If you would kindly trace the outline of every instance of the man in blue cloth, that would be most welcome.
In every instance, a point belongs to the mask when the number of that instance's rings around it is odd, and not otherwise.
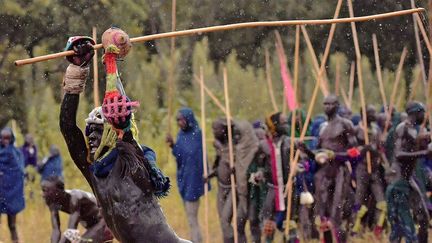
[[[176,159],[177,165],[177,183],[179,191],[184,203],[191,232],[191,238],[194,243],[198,243],[202,241],[202,238],[198,221],[199,198],[204,194],[203,161],[202,134],[193,112],[190,108],[181,108],[178,112],[176,119],[180,130],[177,136],[176,143],[168,133],[167,138],[167,143],[172,148],[172,152]]]
[[[14,243],[19,242],[16,226],[16,215],[25,208],[24,191],[24,162],[22,152],[14,146],[15,138],[11,128],[5,128],[1,130],[0,139],[0,214],[6,214],[8,219],[8,224],[12,241]]]
[[[62,158],[60,154],[60,152],[56,145],[51,145],[49,149],[49,155],[44,158],[40,164],[38,164],[38,171],[41,175],[41,182],[49,178],[50,177],[58,177],[62,179],[63,179],[63,165]]]

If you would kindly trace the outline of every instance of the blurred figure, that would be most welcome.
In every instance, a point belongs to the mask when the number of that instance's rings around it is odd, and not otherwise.
[[[22,152],[24,157],[24,161],[25,167],[29,166],[36,167],[38,158],[37,155],[38,155],[38,151],[37,147],[34,142],[33,136],[30,134],[26,134],[25,137],[25,141],[21,149]]]
[[[49,151],[49,155],[43,158],[43,160],[38,165],[38,171],[41,175],[41,181],[48,179],[48,177],[52,176],[59,177],[63,179],[63,171],[62,158],[60,154],[60,152],[56,145],[51,145]]]
[[[95,196],[93,194],[83,191],[75,189],[71,190],[65,190],[62,178],[55,176],[49,176],[42,181],[41,185],[43,193],[43,197],[50,211],[52,227],[51,243],[65,242],[69,242],[64,235],[62,236],[60,225],[59,210],[70,215],[67,228],[70,230],[77,229],[79,222],[86,230],[82,236],[80,236],[82,241],[90,241],[96,243],[111,242],[113,238],[100,213]]]
[[[172,154],[175,156],[177,164],[177,183],[179,191],[184,203],[191,232],[191,238],[194,243],[200,243],[202,239],[200,228],[198,221],[199,199],[204,193],[203,162],[202,134],[193,112],[190,108],[183,108],[178,111],[177,118],[177,123],[180,129],[175,143],[172,137],[168,134],[166,140],[168,144],[172,149]]]
[[[1,130],[0,139],[0,214],[7,214],[8,226],[10,231],[12,242],[15,243],[19,241],[16,226],[16,215],[25,208],[24,191],[24,164],[22,152],[14,146],[15,138],[11,128],[5,128]]]

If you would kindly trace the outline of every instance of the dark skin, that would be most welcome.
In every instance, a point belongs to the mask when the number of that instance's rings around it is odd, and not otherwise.
[[[405,122],[401,123],[396,129],[395,150],[394,150],[396,159],[400,164],[402,177],[407,180],[412,176],[415,165],[417,159],[432,155],[432,150],[431,146],[427,146],[428,143],[430,143],[430,135],[424,127],[420,127],[418,132],[416,128],[421,125],[425,118],[425,114],[424,110],[409,113],[407,118]]]
[[[181,113],[178,113],[176,117],[178,127],[183,130],[186,130],[187,128],[187,122],[185,118],[183,117]],[[174,145],[174,140],[170,134],[169,133],[166,137],[166,142],[171,149]]]
[[[361,145],[361,149],[363,154],[368,151],[370,152],[371,156],[372,162],[376,165],[380,155],[379,150],[380,147],[382,146],[380,140],[381,134],[380,130],[373,126],[372,123],[377,121],[377,115],[376,108],[372,105],[368,105],[366,109],[366,117],[369,135],[369,145],[365,145],[364,136],[364,131],[362,126],[358,126],[356,130],[356,136],[360,146]]]
[[[54,181],[42,181],[41,188],[42,186],[43,197],[49,208],[51,213],[52,232],[51,237],[51,242],[70,242],[64,237],[62,237],[61,232],[59,216],[59,210],[70,215],[68,223],[68,229],[76,229],[79,222],[83,222],[83,226],[87,230],[82,238],[91,239],[95,242],[97,242],[98,230],[101,228],[97,226],[100,222],[105,225],[99,213],[99,209],[95,197],[89,193],[79,190],[66,191],[62,188],[58,187]]]
[[[114,235],[120,242],[186,242],[179,238],[166,222],[165,217],[155,196],[147,167],[149,163],[143,155],[141,148],[134,139],[130,131],[125,132],[117,131],[118,137],[115,147],[118,151],[118,155],[112,168],[107,177],[97,177],[90,169],[89,157],[91,158],[99,145],[103,130],[96,126],[90,126],[89,142],[90,150],[88,150],[83,134],[76,124],[77,112],[79,101],[79,95],[66,93],[62,102],[60,114],[60,128],[73,161],[86,179],[98,199],[104,219]]]

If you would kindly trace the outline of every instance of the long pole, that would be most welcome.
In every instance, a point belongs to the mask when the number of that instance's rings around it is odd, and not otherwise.
[[[352,30],[355,49],[356,56],[357,70],[357,75],[359,86],[359,91],[362,110],[363,126],[365,145],[369,145],[369,139],[368,128],[367,117],[366,104],[364,94],[363,81],[361,63],[361,53],[360,51],[358,39],[356,27],[355,23],[351,22],[351,28]],[[367,152],[366,156],[367,162],[367,170],[370,175],[372,171],[371,164],[371,157],[370,152]],[[351,0],[347,0],[348,4],[349,11],[350,17],[354,17],[352,2]]]
[[[385,114],[387,114],[387,100],[383,83],[382,75],[381,70],[380,60],[378,46],[376,34],[373,34],[373,45],[376,68],[376,71],[379,87],[382,101],[385,108]]]
[[[396,74],[395,81],[392,89],[392,93],[390,99],[388,111],[386,118],[386,120],[383,132],[383,138],[385,138],[386,137],[390,122],[392,112],[393,112],[395,102],[399,85],[400,80],[403,67],[405,58],[406,58],[407,53],[407,49],[405,46],[402,52],[400,60]]]
[[[207,178],[208,174],[207,167],[207,161],[206,134],[206,124],[205,119],[206,121],[205,105],[204,84],[203,68],[201,66],[200,68],[200,81],[201,109],[201,118],[202,140],[202,147],[203,153],[202,151],[203,161],[203,171],[204,173],[202,177]],[[204,225],[205,229],[205,236],[206,234],[205,242],[209,243],[209,228],[208,207],[209,209],[208,200],[208,183],[205,183],[204,190],[205,212],[205,221]]]
[[[423,54],[420,41],[419,32],[418,27],[416,23],[416,18],[414,14],[413,16],[413,23],[415,38],[417,50],[417,56],[419,64],[421,68],[421,75],[423,82],[423,83],[425,86],[427,82],[426,79],[426,73],[424,63]],[[411,7],[414,8],[415,8],[415,1],[413,0],[411,0]]]
[[[339,96],[339,92],[340,90],[339,85],[340,87],[340,60],[341,59],[337,58],[336,63],[336,69],[335,80],[335,84],[334,91],[336,96]]]
[[[95,50],[95,53],[93,57],[93,90],[94,106],[96,107],[100,106],[99,91],[98,71],[98,63],[97,50]],[[94,41],[97,42],[97,32],[96,27],[93,27],[92,30],[92,36]]]
[[[227,71],[225,67],[223,69],[223,74],[224,88],[226,116],[228,129],[229,156],[230,162],[230,167],[233,172],[234,168],[234,155],[232,137],[232,131],[230,105],[228,89],[228,84]],[[231,184],[231,194],[232,198],[233,220],[234,242],[238,243],[238,238],[237,215],[237,209],[236,188],[235,177],[233,173],[232,172],[230,176]]]
[[[350,73],[349,83],[348,104],[349,102],[348,108],[350,108],[351,110],[352,104],[354,90],[354,86],[355,72],[355,64],[354,60],[351,64]]]
[[[355,22],[362,22],[383,19],[405,15],[422,12],[426,10],[423,8],[415,8],[417,9],[412,9],[390,12],[380,14],[351,18],[330,19],[314,20],[297,20],[275,21],[271,21],[249,22],[216,26],[199,28],[179,31],[175,31],[138,37],[132,38],[131,41],[133,43],[142,42],[159,39],[184,36],[196,35],[200,35],[204,33],[223,31],[247,28],[264,27],[273,27],[299,25],[318,25],[331,24]],[[32,58],[15,61],[15,65],[19,66],[33,63],[67,56],[74,55],[74,51],[65,51],[61,52]],[[94,49],[98,49],[102,48],[102,44],[94,45]]]
[[[203,86],[204,90],[207,94],[212,100],[217,107],[225,114],[226,114],[226,110],[225,108],[220,101],[208,88],[204,83]],[[200,78],[195,75],[194,76],[194,80],[199,84],[200,84]]]
[[[296,26],[295,44],[294,61],[294,93],[297,93],[298,79],[299,60],[300,38],[300,27]],[[291,170],[296,167],[293,167],[294,157],[294,143],[295,139],[296,119],[296,111],[295,108],[292,112],[291,125],[290,151],[290,166]],[[288,192],[287,209],[285,232],[285,236],[288,237],[289,233],[290,221],[291,211],[292,185],[292,177],[288,177],[288,189],[287,187]],[[296,102],[297,104],[297,99]]]
[[[173,111],[173,104],[174,76],[175,66],[174,68],[175,62],[175,37],[172,37],[170,43],[170,57],[171,65],[169,73],[168,82],[168,134],[171,134],[171,120]],[[172,0],[172,32],[174,32],[176,27],[176,0]]]
[[[265,52],[265,58],[266,76],[267,84],[270,97],[274,112],[278,112],[278,108],[275,99],[273,89],[271,73],[270,61],[268,49],[266,47]]]

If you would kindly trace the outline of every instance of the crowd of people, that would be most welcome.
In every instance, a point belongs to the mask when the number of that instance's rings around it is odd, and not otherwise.
[[[180,129],[175,140],[168,134],[166,141],[171,148],[177,164],[177,185],[185,208],[193,242],[202,242],[198,214],[200,200],[213,178],[217,180],[217,209],[224,242],[248,242],[245,225],[249,222],[251,242],[273,242],[276,233],[289,227],[288,234],[281,234],[285,242],[309,241],[317,238],[322,242],[347,242],[350,237],[357,237],[369,229],[373,231],[377,240],[384,240],[384,232],[388,232],[390,242],[428,242],[429,212],[432,208],[430,193],[432,189],[432,151],[431,134],[424,104],[414,101],[409,101],[403,113],[384,106],[379,112],[372,104],[358,115],[340,104],[337,95],[328,95],[322,102],[325,115],[317,115],[307,124],[304,111],[296,110],[288,115],[276,112],[253,122],[237,119],[217,118],[212,125],[215,155],[214,162],[204,163],[202,132],[191,108],[181,108],[175,118]],[[168,195],[170,181],[156,165],[156,154],[152,149],[140,143],[133,112],[139,104],[125,95],[115,61],[128,53],[126,35],[121,29],[111,28],[103,34],[104,60],[107,77],[107,87],[102,107],[96,107],[88,116],[84,133],[76,124],[80,95],[84,89],[89,70],[88,65],[94,53],[94,41],[87,37],[72,37],[66,48],[77,53],[67,59],[71,62],[64,76],[64,93],[60,113],[60,128],[72,159],[91,188],[93,193],[77,190],[65,190],[61,159],[58,148],[51,146],[48,156],[39,161],[36,147],[31,135],[25,136],[25,144],[17,149],[12,129],[6,128],[0,131],[0,213],[7,215],[12,241],[19,242],[16,227],[16,215],[25,208],[24,194],[25,166],[34,166],[41,174],[41,187],[45,201],[49,208],[52,224],[51,242],[108,242],[115,238],[121,242],[190,242],[180,238],[168,224],[157,199]],[[67,229],[62,235],[59,218],[60,211],[70,214]],[[76,229],[79,223],[87,230],[81,235]],[[209,174],[204,177],[205,164],[209,164]],[[298,163],[292,162],[298,156]]]
[[[347,242],[350,237],[358,237],[367,231],[373,231],[377,241],[401,242],[402,238],[407,242],[428,242],[429,213],[432,208],[430,193],[432,189],[432,148],[425,107],[422,103],[414,101],[408,103],[404,112],[397,112],[383,106],[379,112],[372,104],[366,107],[366,119],[369,142],[366,144],[362,113],[356,114],[340,103],[335,95],[329,95],[323,99],[324,115],[317,115],[306,129],[306,137],[300,142],[300,135],[305,123],[306,116],[303,110],[297,110],[287,115],[277,112],[255,122],[233,119],[231,123],[232,134],[234,166],[230,166],[228,126],[226,118],[215,119],[212,125],[216,155],[208,176],[201,179],[203,173],[201,133],[192,112],[188,107],[178,111],[177,119],[180,130],[176,144],[169,135],[167,141],[172,148],[178,167],[177,179],[182,197],[184,201],[192,233],[193,242],[202,242],[199,228],[195,225],[198,206],[191,208],[189,204],[199,205],[199,198],[203,193],[203,184],[209,183],[214,176],[218,185],[217,206],[224,243],[234,242],[234,223],[236,223],[238,242],[246,242],[245,224],[249,220],[251,242],[272,242],[277,231],[282,231],[289,224],[289,235],[283,234],[284,242],[310,241],[317,238],[322,242]],[[291,172],[294,176],[291,186],[292,193],[290,218],[286,221],[287,205],[287,183]],[[237,219],[233,220],[232,188],[231,178],[235,178],[235,186]],[[299,153],[298,164],[290,164],[295,153]],[[290,133],[294,124],[294,134]],[[389,239],[383,237],[388,234]]]

